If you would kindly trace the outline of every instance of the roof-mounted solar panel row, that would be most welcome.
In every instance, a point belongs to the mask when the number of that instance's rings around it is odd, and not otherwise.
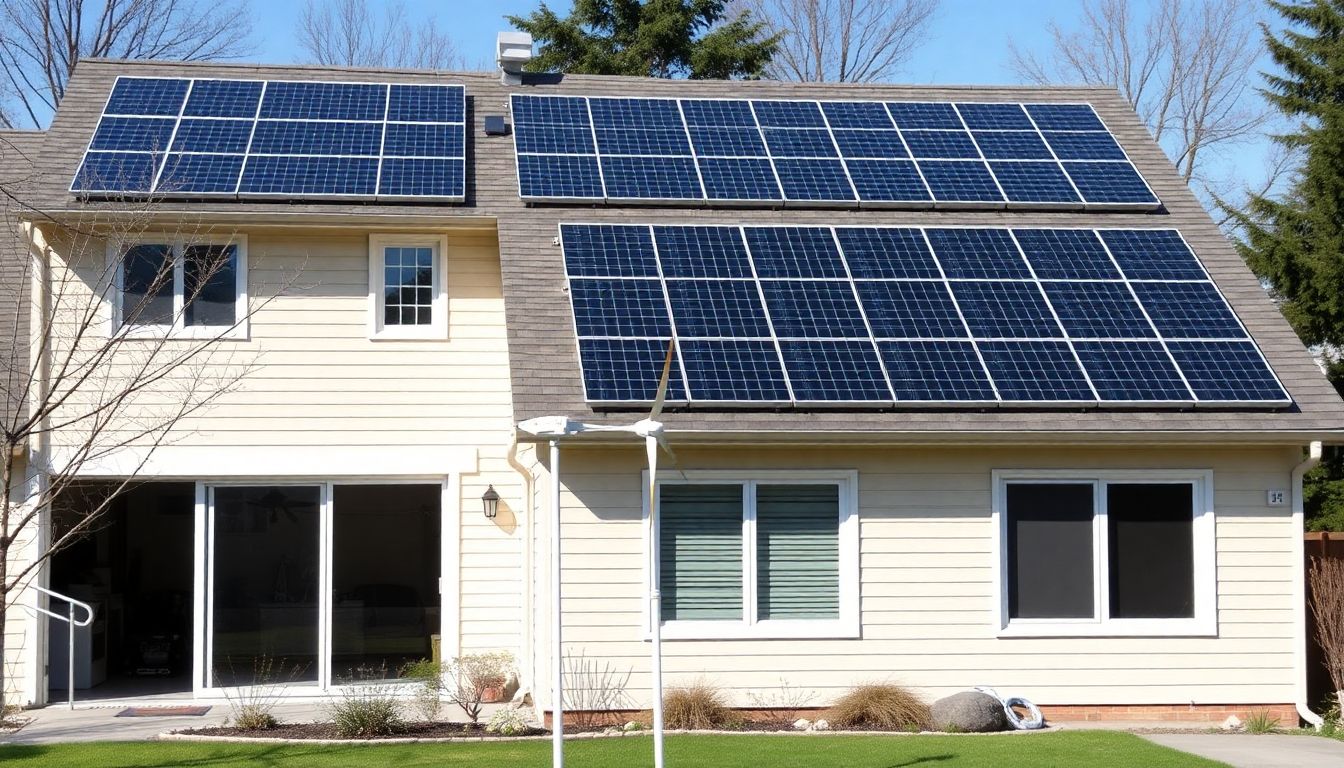
[[[118,77],[70,190],[78,195],[112,197],[371,199],[461,201],[465,198],[465,90],[461,85],[146,78]]]
[[[513,95],[512,100],[520,196],[533,202],[671,203],[705,205],[772,205],[1058,209],[1154,209],[1160,202],[1089,104],[842,102]]]
[[[858,227],[672,226],[563,224],[560,231],[586,398],[592,405],[630,406],[652,400],[668,345],[675,345],[677,366],[668,398],[675,402],[733,407],[832,406],[860,407],[928,406],[1281,407],[1292,402],[1244,328],[1177,230]]]

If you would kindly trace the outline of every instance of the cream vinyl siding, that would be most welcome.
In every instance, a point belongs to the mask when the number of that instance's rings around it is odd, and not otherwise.
[[[671,439],[684,469],[853,469],[858,471],[861,556],[862,639],[854,640],[667,641],[664,645],[666,684],[675,685],[703,677],[725,688],[736,706],[750,706],[749,693],[768,694],[785,679],[795,687],[816,691],[815,704],[826,704],[850,685],[878,679],[913,686],[930,699],[975,685],[988,685],[1047,704],[1283,703],[1293,701],[1293,536],[1289,507],[1267,507],[1266,490],[1287,488],[1300,451],[1294,448],[1136,449],[971,447],[779,449],[751,448],[707,450],[679,446]],[[990,514],[993,469],[1210,469],[1213,473],[1216,526],[1219,636],[1215,637],[996,638],[994,535]],[[648,706],[648,644],[641,639],[644,602],[640,475],[644,453],[633,444],[625,450],[570,448],[562,452],[565,638],[567,649],[610,660],[619,669],[633,671],[630,687],[637,706]]]

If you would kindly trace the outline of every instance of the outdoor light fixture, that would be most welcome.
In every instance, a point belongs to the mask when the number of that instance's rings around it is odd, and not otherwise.
[[[487,519],[494,519],[497,514],[500,497],[491,484],[484,493],[481,498],[483,503],[483,508],[484,514]]]

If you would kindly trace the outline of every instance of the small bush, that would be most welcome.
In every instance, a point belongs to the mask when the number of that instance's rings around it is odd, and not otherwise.
[[[663,696],[664,722],[665,728],[681,730],[703,730],[732,728],[741,724],[741,719],[736,712],[728,708],[719,689],[704,681],[698,681],[688,686],[668,689]]]
[[[1281,722],[1279,718],[1274,716],[1267,710],[1262,709],[1248,714],[1244,724],[1246,732],[1253,734],[1264,734],[1274,732],[1278,730]]]
[[[931,719],[929,707],[912,692],[894,684],[865,684],[855,688],[840,698],[827,713],[827,718],[834,728],[872,728],[895,731],[927,730]]]
[[[250,731],[271,729],[278,725],[278,720],[266,708],[255,705],[240,705],[234,710],[232,721],[233,726],[237,728]]]
[[[748,696],[754,708],[758,710],[765,721],[773,723],[790,725],[799,718],[799,711],[810,706],[816,695],[815,691],[802,689],[792,685],[787,679],[781,677],[779,687],[768,693],[749,692]]]
[[[402,667],[400,674],[401,678],[414,683],[411,706],[422,720],[432,721],[437,719],[441,711],[443,688],[442,666],[432,660],[425,659],[409,663]]]
[[[505,736],[513,736],[525,734],[531,729],[527,717],[521,710],[514,708],[505,708],[497,711],[489,719],[485,727],[486,732],[494,733]]]
[[[231,693],[229,686],[221,685],[217,676],[215,681],[223,690],[230,709],[230,721],[235,727],[245,730],[266,730],[278,726],[279,720],[271,714],[291,682],[299,678],[306,669],[306,665],[289,665],[268,656],[253,658],[252,680],[250,685],[236,687]],[[231,679],[236,679],[230,659],[229,663]]]
[[[326,707],[338,738],[351,739],[389,736],[406,731],[406,725],[401,712],[402,702],[397,698],[395,685],[388,682],[385,668],[360,668],[355,670],[350,679],[341,681],[347,686],[339,698],[334,700]]]
[[[448,683],[446,690],[447,699],[461,708],[474,725],[478,721],[486,691],[490,689],[501,689],[506,686],[513,671],[514,660],[512,655],[506,652],[465,655],[454,659],[446,668]]]

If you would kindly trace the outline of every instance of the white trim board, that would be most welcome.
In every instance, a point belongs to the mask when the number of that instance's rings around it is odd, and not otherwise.
[[[293,477],[325,478],[372,477],[433,477],[478,473],[478,450],[470,447],[388,445],[382,446],[279,446],[269,447],[165,445],[153,450],[132,447],[79,467],[79,476],[93,478],[115,478],[135,475],[145,479],[258,478]],[[53,450],[53,467],[64,467],[74,449],[57,449]]]

